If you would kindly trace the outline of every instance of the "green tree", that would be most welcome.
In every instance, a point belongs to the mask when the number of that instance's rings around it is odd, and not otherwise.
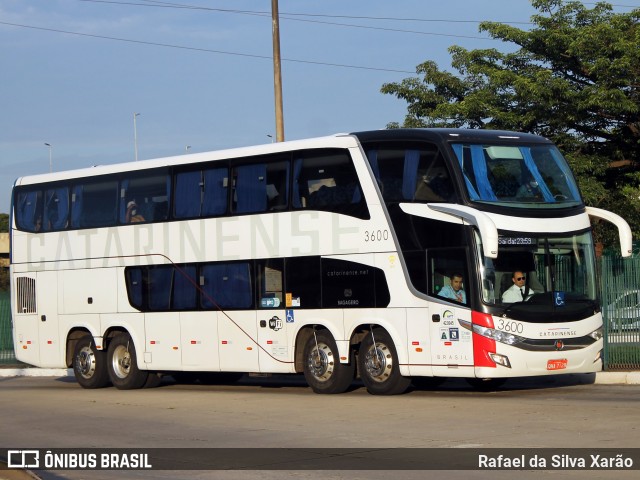
[[[395,96],[409,103],[403,127],[458,127],[506,129],[540,134],[555,141],[567,157],[575,173],[587,204],[615,211],[629,221],[636,237],[640,234],[640,8],[627,13],[614,13],[609,3],[599,3],[590,9],[578,1],[546,0],[530,0],[538,13],[532,17],[532,28],[525,30],[495,22],[483,22],[479,27],[494,39],[509,43],[511,52],[504,53],[492,48],[469,50],[453,45],[449,50],[457,74],[439,70],[434,61],[427,61],[417,66],[418,77],[383,85],[381,92]],[[390,123],[389,128],[399,127],[399,123]]]
[[[9,232],[9,215],[4,213],[0,213],[0,232],[7,233]]]

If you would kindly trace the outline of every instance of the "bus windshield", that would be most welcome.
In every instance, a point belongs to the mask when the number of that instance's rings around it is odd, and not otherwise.
[[[497,259],[484,258],[479,249],[480,269],[482,277],[482,300],[501,309],[511,317],[524,319],[534,315],[539,319],[542,312],[555,312],[559,315],[571,313],[572,318],[581,311],[592,313],[596,300],[595,277],[595,261],[591,233],[581,233],[576,235],[550,236],[539,236],[530,234],[504,235],[499,236],[499,250]],[[476,234],[476,241],[480,244],[480,236]]]
[[[469,144],[456,143],[452,145],[464,177],[467,192],[471,201],[521,208],[553,208],[573,206],[581,203],[579,191],[565,159],[553,145],[542,144],[527,146],[517,146]]]

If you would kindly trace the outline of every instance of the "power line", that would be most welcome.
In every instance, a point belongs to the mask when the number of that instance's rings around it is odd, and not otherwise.
[[[59,33],[92,38],[130,43],[169,48],[210,53],[253,58],[273,60],[271,56],[226,51],[185,46],[122,38],[92,34],[83,33],[57,29],[5,22],[0,21],[0,25],[3,25],[49,32]],[[396,73],[402,73],[415,74],[415,71],[376,67],[372,67],[352,65],[296,59],[283,58],[282,61],[297,63],[355,69]]]
[[[147,7],[168,8],[210,11],[226,13],[230,13],[270,17],[270,12],[264,11],[227,9],[181,4],[161,1],[147,0],[140,0],[147,3],[142,3],[130,1],[106,0],[77,0],[89,3],[101,3]],[[332,18],[367,20],[395,21],[404,22],[439,23],[480,23],[485,20],[438,19],[395,17],[357,16],[351,15],[338,15],[320,14],[302,13],[280,12],[281,18],[298,16],[303,17]],[[504,21],[500,23],[531,25],[531,22],[517,21]],[[353,26],[346,24],[340,24],[336,23],[335,25]],[[290,20],[299,20],[295,18],[287,18]]]

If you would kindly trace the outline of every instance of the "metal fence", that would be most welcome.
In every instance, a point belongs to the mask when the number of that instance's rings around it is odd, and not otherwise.
[[[9,293],[4,291],[0,291],[0,364],[11,364],[16,362],[14,351],[11,326],[10,305]]]
[[[640,370],[640,257],[636,257],[624,259],[606,256],[601,258],[598,265],[600,276],[600,295],[605,329],[604,370]],[[9,293],[0,291],[0,364],[6,364],[17,363],[13,349]]]
[[[606,256],[601,258],[599,265],[600,271],[600,294],[605,331],[604,370],[635,370],[640,369],[640,257],[623,258]]]

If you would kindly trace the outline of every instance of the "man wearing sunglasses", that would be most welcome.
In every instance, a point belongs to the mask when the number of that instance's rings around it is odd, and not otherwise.
[[[502,294],[502,303],[513,303],[526,301],[536,292],[527,285],[526,276],[523,271],[513,271],[512,278],[513,285]]]

